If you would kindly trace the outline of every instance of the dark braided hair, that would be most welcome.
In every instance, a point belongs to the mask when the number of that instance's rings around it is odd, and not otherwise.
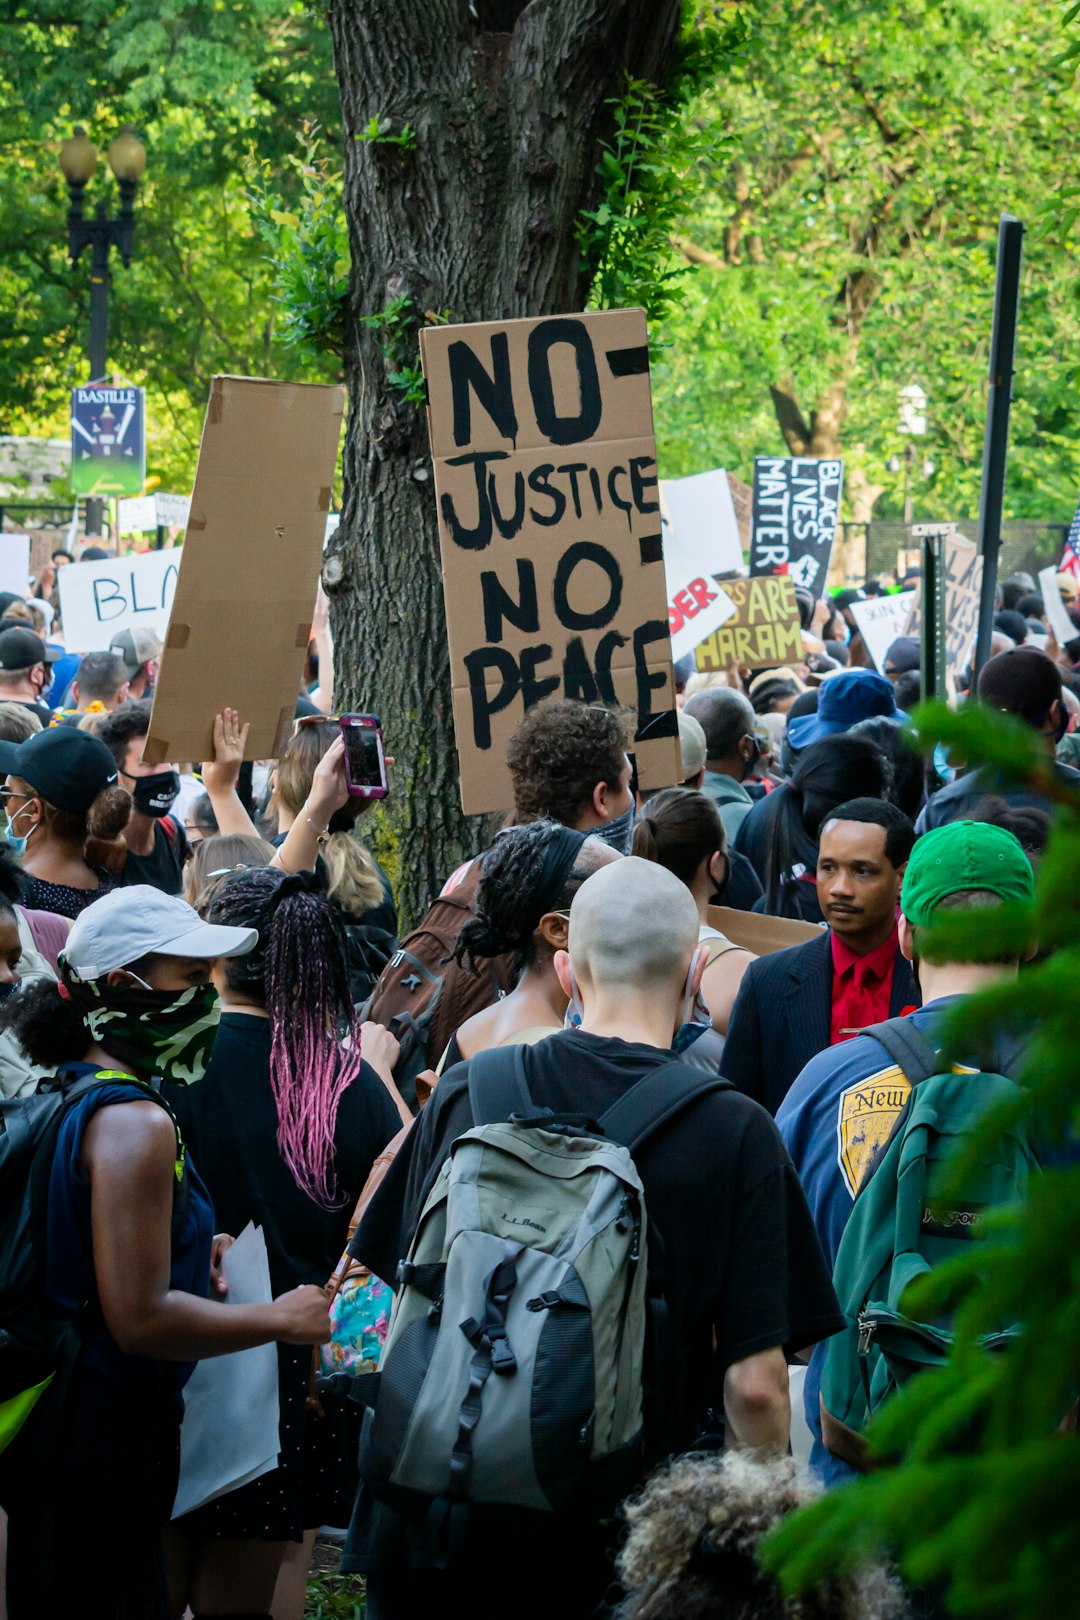
[[[533,965],[537,958],[536,930],[538,893],[547,854],[554,838],[562,831],[560,824],[546,818],[504,830],[481,859],[482,874],[477,895],[477,917],[462,927],[455,952],[456,960],[478,974],[478,959],[514,953],[518,958],[518,970]],[[588,840],[584,841],[559,893],[547,908],[565,910],[598,862]]]
[[[278,1117],[277,1144],[298,1186],[325,1209],[339,1208],[343,1200],[334,1169],[336,1120],[342,1096],[359,1075],[361,1063],[359,1027],[351,995],[345,932],[313,873],[286,874],[275,868],[253,867],[227,878],[211,899],[207,915],[211,923],[258,928],[260,941],[250,954],[225,961],[227,986],[264,1002],[271,1028],[270,1076]]]

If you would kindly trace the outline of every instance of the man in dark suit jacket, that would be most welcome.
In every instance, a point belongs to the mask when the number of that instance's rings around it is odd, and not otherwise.
[[[839,807],[821,829],[817,874],[818,899],[829,926],[819,939],[756,959],[745,972],[731,1016],[721,1067],[725,1077],[775,1115],[792,1083],[812,1056],[871,1025],[922,1003],[910,964],[900,953],[896,922],[899,893],[914,838],[912,823],[894,804],[859,798]]]

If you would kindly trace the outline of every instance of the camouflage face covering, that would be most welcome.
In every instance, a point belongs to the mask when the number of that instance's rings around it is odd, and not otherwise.
[[[138,1078],[162,1077],[179,1083],[191,1083],[203,1078],[220,1016],[218,992],[212,985],[198,986],[182,991],[146,990],[133,985],[109,986],[102,981],[81,981],[67,964],[61,962],[64,986],[84,1011],[91,1036],[112,1057],[127,1065]]]

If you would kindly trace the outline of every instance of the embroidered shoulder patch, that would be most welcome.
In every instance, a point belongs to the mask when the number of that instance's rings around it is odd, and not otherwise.
[[[838,1161],[848,1192],[853,1199],[876,1155],[885,1144],[910,1092],[910,1082],[898,1066],[891,1065],[843,1090],[839,1097],[837,1121]]]

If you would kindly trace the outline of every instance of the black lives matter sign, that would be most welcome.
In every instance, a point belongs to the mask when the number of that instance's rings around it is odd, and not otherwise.
[[[633,310],[428,329],[420,336],[428,396],[463,809],[470,814],[507,808],[513,802],[505,755],[510,736],[527,709],[551,696],[630,709],[636,717],[634,748],[642,786],[660,787],[680,780],[676,719],[644,314]]]
[[[760,458],[755,459],[749,574],[754,575],[785,573],[798,585],[810,590],[819,597],[824,594],[831,555],[837,529],[843,482],[843,461],[812,458]]]

